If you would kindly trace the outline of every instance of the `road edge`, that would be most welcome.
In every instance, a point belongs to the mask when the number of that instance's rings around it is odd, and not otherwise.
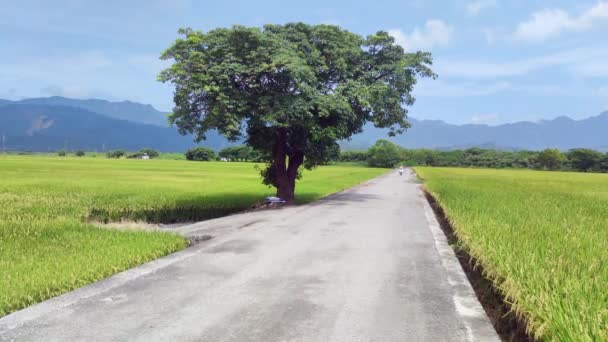
[[[466,330],[466,340],[470,342],[475,341],[500,341],[499,337],[477,297],[473,288],[469,281],[445,235],[439,224],[434,212],[425,196],[423,191],[419,187],[419,194],[423,203],[424,213],[433,238],[435,247],[439,255],[442,265],[446,272],[448,282],[452,288],[452,298],[456,309]]]

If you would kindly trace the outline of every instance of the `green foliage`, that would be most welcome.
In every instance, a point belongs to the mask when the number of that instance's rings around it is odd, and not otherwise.
[[[64,150],[59,150],[57,153],[57,155],[63,157],[67,155],[66,151]]]
[[[214,150],[210,148],[202,147],[194,147],[196,148],[189,149],[185,154],[186,159],[192,161],[210,161],[217,160],[217,156]]]
[[[533,151],[500,151],[487,149],[473,148],[465,150],[456,150],[442,151],[427,149],[404,149],[399,147],[400,160],[404,165],[413,166],[466,167],[493,168],[538,168],[550,170],[571,170],[608,172],[608,154],[603,154],[599,152],[587,149],[574,149],[565,155],[557,149],[547,149],[539,152]],[[367,160],[370,152],[356,151],[347,151],[340,154],[338,161],[345,162],[363,160]]]
[[[117,149],[117,150],[110,151],[106,153],[107,158],[111,158],[118,159],[122,157],[127,155],[127,152],[121,149]]]
[[[85,156],[85,151],[81,150],[77,150],[75,153],[75,154],[77,157],[81,157]]]
[[[172,66],[161,72],[158,80],[175,84],[174,110],[169,119],[182,134],[195,134],[199,141],[204,139],[207,131],[214,129],[234,141],[244,136],[247,144],[264,155],[271,156],[270,170],[262,171],[265,183],[277,187],[277,194],[289,200],[293,198],[296,177],[302,164],[307,168],[326,163],[338,154],[337,142],[361,131],[367,121],[378,127],[389,127],[391,134],[402,133],[408,126],[405,106],[415,103],[411,92],[418,77],[435,77],[429,66],[432,61],[430,52],[405,53],[389,34],[381,31],[365,38],[332,25],[308,25],[299,22],[282,25],[266,25],[262,28],[237,26],[216,29],[206,32],[183,29],[179,31],[182,36],[160,58],[173,61]]]
[[[564,155],[557,149],[546,149],[541,151],[536,158],[536,162],[540,168],[551,170],[555,170],[562,167],[563,163],[566,159]]]
[[[141,155],[146,154],[152,159],[153,158],[157,158],[160,154],[159,152],[153,149],[149,148],[144,148],[139,151],[139,152]]]
[[[387,140],[381,139],[376,142],[368,151],[368,157],[367,161],[369,166],[374,167],[390,168],[395,166],[401,159],[400,155],[400,151],[399,147],[395,144]]]
[[[608,172],[608,153],[605,153],[602,159],[599,164],[599,169],[603,172]]]
[[[338,161],[343,162],[367,162],[368,156],[368,151],[342,151],[344,152],[340,152],[340,154],[338,158]]]
[[[128,154],[126,158],[133,159],[137,159],[141,158],[146,154],[151,159],[159,157],[160,153],[157,151],[152,149],[146,148],[144,148],[137,152]]]
[[[573,149],[567,152],[566,156],[567,156],[568,161],[573,169],[586,172],[589,171],[596,171],[600,169],[600,162],[602,161],[603,157],[601,153],[590,149],[580,148],[576,149]]]
[[[222,149],[219,153],[219,158],[225,158],[230,161],[254,161],[258,162],[260,161],[264,161],[264,159],[260,153],[256,151],[252,148],[248,146],[242,145],[238,145],[240,146],[235,146],[229,147]]]
[[[527,322],[529,331],[541,341],[607,341],[608,303],[606,288],[608,281],[608,241],[606,213],[608,206],[608,175],[518,170],[495,170],[417,167],[416,171],[443,208],[459,239],[458,248],[463,248],[478,261],[487,276],[493,280],[496,288],[506,297],[506,302],[513,303],[513,311]]]
[[[184,161],[155,159],[144,163],[136,161],[95,158],[61,160],[53,156],[8,156],[0,156],[0,280],[0,316],[82,286],[184,247],[187,242],[182,238],[171,234],[145,231],[120,231],[112,229],[99,229],[87,220],[116,222],[129,221],[161,222],[165,223],[209,219],[243,210],[270,194],[265,186],[255,181],[259,176],[250,163],[195,163]],[[301,185],[300,202],[307,202],[344,189],[381,174],[383,170],[358,167],[340,167],[326,166],[309,173]]]

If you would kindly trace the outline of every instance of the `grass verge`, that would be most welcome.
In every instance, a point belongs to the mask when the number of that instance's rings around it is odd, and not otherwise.
[[[433,168],[415,168],[427,187],[445,212],[446,216],[458,239],[457,247],[467,252],[483,270],[484,274],[504,298],[518,319],[526,322],[526,331],[539,340],[587,341],[608,340],[608,292],[604,290],[608,279],[608,255],[605,251],[608,246],[608,175],[529,171]]]

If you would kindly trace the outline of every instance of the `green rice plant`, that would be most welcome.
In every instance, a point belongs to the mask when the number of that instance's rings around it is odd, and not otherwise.
[[[170,233],[101,229],[93,222],[136,221],[163,223],[195,221],[226,215],[245,209],[266,196],[273,194],[273,190],[261,184],[259,174],[253,163],[194,162],[174,160],[143,160],[41,156],[8,156],[0,156],[0,316],[79,287],[185,247],[187,243],[184,238]],[[305,172],[297,190],[301,204],[349,187],[380,174],[386,171],[357,167],[334,167],[328,166]]]
[[[608,341],[608,175],[603,174],[529,171],[519,170],[498,170],[418,167],[416,171],[444,210],[459,239],[460,246],[476,259],[518,315],[527,321],[527,330],[538,339],[561,341]]]

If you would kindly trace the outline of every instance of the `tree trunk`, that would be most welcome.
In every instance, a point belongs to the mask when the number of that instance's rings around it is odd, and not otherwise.
[[[287,128],[279,128],[277,140],[273,152],[274,158],[273,162],[274,174],[274,185],[277,189],[276,196],[286,201],[286,204],[290,205],[295,204],[295,185],[299,167],[303,164],[304,157],[303,153],[299,151],[295,151],[289,154],[286,153],[287,143]]]

